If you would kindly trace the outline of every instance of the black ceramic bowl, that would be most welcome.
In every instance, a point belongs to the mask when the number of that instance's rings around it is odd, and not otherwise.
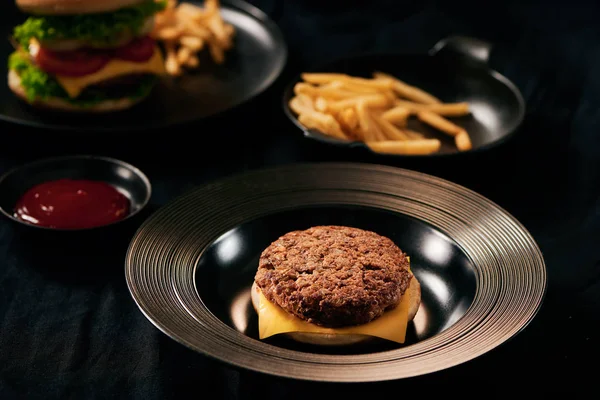
[[[151,196],[151,185],[149,179],[138,168],[119,160],[105,157],[85,155],[76,155],[39,160],[13,169],[4,174],[0,179],[0,213],[24,228],[47,231],[58,231],[79,233],[83,231],[96,231],[100,229],[122,224],[129,221],[139,214],[148,203]],[[34,225],[16,218],[14,214],[15,204],[26,191],[36,185],[45,182],[64,178],[103,181],[113,186],[130,200],[130,212],[125,218],[109,224],[92,228],[80,229],[57,229]]]
[[[526,106],[522,94],[516,85],[488,65],[492,44],[474,38],[454,36],[436,43],[428,54],[392,53],[363,54],[341,58],[310,69],[304,72],[332,72],[370,78],[375,70],[391,74],[436,96],[446,103],[463,102],[469,103],[471,111],[470,115],[461,117],[449,117],[449,119],[467,130],[471,139],[473,148],[466,152],[459,152],[452,137],[441,133],[415,118],[410,118],[408,128],[422,133],[427,137],[440,139],[441,147],[437,153],[422,155],[386,155],[390,157],[444,157],[484,151],[500,145],[516,134],[524,119]],[[314,129],[307,129],[299,123],[295,114],[289,107],[289,101],[294,95],[294,85],[302,80],[300,73],[289,84],[283,95],[283,108],[286,115],[303,133],[305,137],[334,146],[371,151],[363,142],[334,139]]]

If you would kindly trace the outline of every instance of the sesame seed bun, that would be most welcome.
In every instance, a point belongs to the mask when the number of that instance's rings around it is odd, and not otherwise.
[[[39,15],[61,15],[84,14],[111,12],[119,9],[136,5],[149,0],[16,0],[17,5],[24,13]]]

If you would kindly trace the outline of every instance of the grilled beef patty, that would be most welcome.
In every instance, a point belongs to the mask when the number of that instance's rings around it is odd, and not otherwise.
[[[407,257],[391,240],[376,233],[355,228],[339,226],[317,226],[303,231],[295,231],[285,234],[265,249],[261,255],[255,281],[268,300],[300,318],[309,322],[326,327],[343,327],[368,323],[398,305],[412,278]]]

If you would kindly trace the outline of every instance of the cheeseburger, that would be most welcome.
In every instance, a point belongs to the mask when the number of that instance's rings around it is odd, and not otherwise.
[[[414,318],[419,308],[421,297],[420,284],[410,270],[410,259],[390,239],[369,231],[343,226],[318,226],[302,231],[293,231],[282,236],[265,249],[261,255],[252,290],[252,303],[259,317],[259,338],[263,339],[280,333],[300,342],[321,345],[349,345],[377,337],[404,344],[408,322]]]
[[[158,75],[164,74],[164,62],[158,46],[148,35],[153,27],[154,15],[166,6],[165,2],[150,0],[16,0],[17,6],[24,12],[31,15],[24,23],[14,29],[13,40],[16,50],[9,57],[8,85],[14,93],[30,104],[41,107],[71,111],[111,111],[128,108],[146,97],[150,92]]]

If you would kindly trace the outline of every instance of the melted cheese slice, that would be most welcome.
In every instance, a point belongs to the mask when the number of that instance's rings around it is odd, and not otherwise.
[[[259,321],[259,338],[263,339],[277,334],[295,332],[329,334],[357,334],[377,337],[404,344],[408,322],[408,313],[410,305],[410,298],[412,291],[409,287],[405,293],[402,297],[400,304],[395,308],[386,312],[381,316],[373,321],[363,325],[343,328],[327,328],[312,324],[297,317],[287,312],[278,306],[272,303],[260,292],[259,297],[258,313]],[[411,279],[410,285],[413,285],[414,279]]]
[[[54,77],[72,99],[80,95],[83,90],[88,87],[120,76],[145,73],[157,75],[163,75],[165,72],[164,61],[161,52],[156,46],[154,54],[147,62],[134,62],[116,59],[112,60],[102,69],[92,74],[80,77],[73,77],[57,75]]]

